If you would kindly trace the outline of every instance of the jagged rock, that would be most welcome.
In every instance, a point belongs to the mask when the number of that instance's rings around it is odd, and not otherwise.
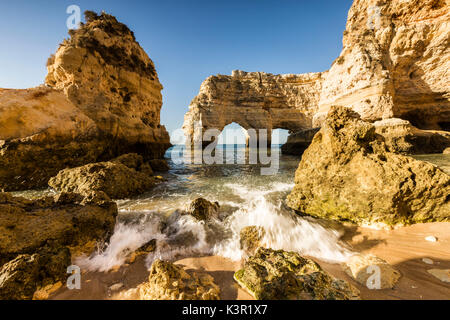
[[[152,252],[156,250],[157,243],[156,239],[153,239],[143,245],[133,252],[131,252],[131,250],[127,248],[125,254],[125,255],[129,255],[126,261],[126,263],[134,263],[139,256],[147,255]]]
[[[377,133],[383,136],[387,149],[391,152],[406,154],[417,154],[440,153],[446,148],[450,146],[450,132],[443,131],[421,130],[411,125],[409,121],[396,118],[392,118],[374,122],[374,125]]]
[[[343,49],[339,57],[333,64],[324,79],[320,96],[319,111],[314,120],[316,127],[320,125],[332,105],[344,105],[359,113],[364,120],[372,121],[395,117],[408,120],[415,126],[422,129],[439,129],[448,130],[450,122],[450,96],[449,87],[450,51],[448,43],[448,23],[450,16],[448,0],[421,0],[409,1],[397,0],[387,1],[369,0],[361,1],[354,1],[349,13],[347,24],[343,39]]]
[[[294,131],[311,128],[312,118],[317,108],[322,79],[322,73],[314,73],[299,75],[290,74],[280,75],[258,72],[233,71],[231,76],[222,75],[212,76],[206,79],[201,85],[199,94],[193,99],[185,116],[183,128],[189,142],[198,141],[199,137],[194,132],[195,123],[201,120],[203,130],[214,129],[223,130],[225,126],[233,122],[237,123],[245,129],[268,129],[268,137],[271,137],[271,130],[278,128],[288,129]]]
[[[205,199],[201,198],[197,198],[189,204],[186,210],[181,214],[187,214],[191,215],[197,219],[197,220],[201,220],[205,221],[213,217],[218,217],[220,207],[218,202],[213,203]]]
[[[112,16],[104,13],[98,16],[90,12],[87,17],[87,22],[78,29],[70,31],[71,37],[62,43],[56,53],[49,59],[47,68],[46,87],[23,90],[8,90],[0,89],[0,188],[9,191],[45,187],[50,177],[54,176],[61,170],[68,167],[76,167],[90,163],[108,160],[122,154],[135,152],[143,156],[146,160],[162,158],[170,143],[169,135],[164,127],[160,125],[160,110],[162,105],[161,86],[153,63],[138,43],[130,30]]]
[[[432,164],[401,155],[388,152],[381,136],[376,134],[374,125],[360,119],[359,115],[347,108],[334,106],[330,111],[326,121],[310,146],[303,155],[295,176],[295,186],[287,201],[288,205],[299,212],[321,218],[350,221],[360,224],[379,223],[390,225],[450,220],[450,176]]]
[[[316,263],[310,259],[304,258],[294,252],[288,252],[281,250],[277,251],[260,247],[254,256],[249,257],[245,262],[243,269],[236,272],[234,276],[235,280],[254,297],[259,300],[353,300],[360,299],[358,290],[346,282],[342,280],[335,279],[327,273]]]
[[[94,163],[75,168],[62,170],[54,177],[49,180],[49,186],[58,191],[65,192],[72,192],[84,195],[88,195],[93,191],[103,191],[110,197],[114,199],[120,199],[127,198],[145,192],[155,185],[157,180],[149,175],[130,168],[117,161],[115,162],[106,162]]]
[[[149,281],[139,286],[140,300],[220,300],[220,289],[214,282],[212,276],[205,274],[198,274],[194,272],[188,273],[180,266],[167,262],[159,260],[155,260],[152,265],[150,270]]]
[[[354,255],[342,265],[345,272],[359,283],[371,289],[392,289],[401,277],[401,273],[390,265],[385,261],[373,255]],[[379,282],[376,278],[379,274]]]
[[[92,241],[107,241],[114,229],[117,212],[117,205],[110,200],[97,203],[92,202],[88,203],[62,203],[51,197],[43,198],[36,200],[29,200],[19,197],[14,197],[6,193],[0,193],[0,265],[9,261],[21,254],[38,254],[49,263],[49,267],[60,270],[60,264],[51,259],[59,256],[58,261],[64,261],[66,255],[65,247],[75,248],[80,248]],[[95,200],[95,195],[90,197]],[[103,199],[108,196],[102,195]]]
[[[254,255],[257,249],[262,246],[262,240],[265,234],[265,229],[262,227],[253,226],[249,226],[242,229],[240,233],[240,245],[241,249],[248,255]]]
[[[293,133],[288,136],[287,142],[283,145],[281,149],[283,154],[297,155],[301,155],[308,148],[312,141],[315,135],[321,128],[313,128],[304,130]]]

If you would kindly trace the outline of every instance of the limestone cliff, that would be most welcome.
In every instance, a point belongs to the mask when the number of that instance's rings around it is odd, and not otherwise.
[[[332,105],[342,105],[350,107],[361,115],[363,119],[372,121],[394,117],[409,120],[414,126],[424,129],[449,129],[450,119],[450,76],[448,72],[450,68],[450,0],[415,0],[411,1],[395,0],[389,1],[367,0],[355,0],[349,12],[346,29],[344,33],[342,54],[334,62],[323,83],[319,106],[319,112],[315,117],[315,124],[320,125],[324,116]]]
[[[108,160],[121,154],[133,152],[140,154],[147,160],[162,158],[165,151],[170,145],[170,139],[164,127],[160,125],[160,111],[162,104],[161,85],[158,79],[154,64],[136,40],[132,31],[110,15],[103,13],[99,16],[91,12],[86,13],[86,23],[77,30],[70,31],[70,39],[65,39],[55,54],[50,57],[47,64],[48,74],[45,81],[46,86],[25,90],[0,90],[0,190],[20,190],[46,186],[49,178],[57,174],[59,170],[92,162]]]
[[[212,76],[208,78],[202,83],[199,94],[192,100],[185,118],[183,129],[188,137],[194,137],[194,123],[201,120],[203,129],[207,130],[212,128],[221,130],[227,125],[233,122],[237,123],[245,129],[251,128],[272,130],[279,128],[288,129],[293,131],[310,128],[313,116],[317,108],[322,79],[322,73],[314,73],[299,75],[290,74],[282,75],[276,75],[260,72],[252,72],[234,71],[231,76],[222,75]]]

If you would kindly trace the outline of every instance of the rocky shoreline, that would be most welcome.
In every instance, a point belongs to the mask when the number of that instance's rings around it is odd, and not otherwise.
[[[433,164],[411,158],[412,154],[447,153],[450,146],[448,78],[446,74],[450,53],[442,38],[449,13],[445,1],[425,1],[417,10],[403,1],[392,1],[381,4],[385,17],[378,31],[360,27],[368,23],[367,8],[374,0],[354,2],[349,14],[342,53],[328,71],[301,75],[277,75],[236,71],[230,76],[212,76],[205,81],[185,117],[184,129],[189,141],[195,139],[194,122],[202,120],[202,130],[213,128],[221,130],[230,122],[238,122],[245,129],[288,129],[292,132],[282,151],[302,156],[295,175],[295,185],[285,202],[293,219],[299,216],[328,221],[345,230],[343,241],[356,250],[340,266],[301,255],[297,252],[270,247],[265,241],[268,231],[256,224],[241,228],[238,241],[246,257],[238,262],[223,261],[216,256],[186,258],[196,267],[191,269],[182,262],[154,259],[148,270],[145,265],[145,257],[173,243],[155,238],[136,249],[124,248],[125,261],[106,272],[82,271],[87,280],[107,279],[108,286],[95,289],[86,282],[86,288],[74,293],[63,286],[68,277],[67,268],[82,255],[89,257],[107,249],[118,222],[117,200],[139,196],[165,181],[159,173],[170,169],[163,155],[171,145],[168,133],[160,123],[162,88],[154,64],[139,44],[131,30],[111,15],[86,12],[86,23],[71,33],[47,62],[48,75],[43,86],[21,90],[0,89],[0,255],[0,299],[11,300],[80,298],[160,300],[213,300],[229,298],[316,300],[353,300],[369,298],[421,298],[411,294],[416,282],[426,287],[423,273],[417,273],[417,264],[393,260],[421,258],[426,265],[437,264],[428,270],[429,288],[422,288],[429,298],[449,298],[449,267],[450,175]],[[178,209],[156,227],[162,232],[175,234],[173,241],[184,243],[191,239],[192,231],[172,230],[169,223],[187,216],[202,227],[210,222],[223,223],[221,203],[199,198]],[[13,196],[8,191],[19,191],[51,187],[57,195],[32,200]],[[413,230],[409,238],[417,242],[415,247],[403,242],[397,245],[394,240],[406,238],[402,230]],[[378,233],[369,240],[367,226],[392,230]],[[212,228],[205,233],[203,242],[220,235]],[[370,271],[380,269],[380,279],[371,283]],[[208,271],[208,264],[218,262],[228,266]],[[385,240],[387,244],[378,248],[369,244]],[[421,234],[420,228],[440,233]],[[420,258],[411,253],[412,248],[420,250]],[[426,256],[426,249],[434,253],[432,258]],[[356,229],[364,238],[357,240]]]

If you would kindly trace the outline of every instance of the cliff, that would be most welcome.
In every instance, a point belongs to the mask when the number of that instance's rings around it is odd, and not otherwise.
[[[11,190],[20,190],[47,186],[48,180],[62,169],[83,165],[92,162],[108,160],[116,156],[127,153],[139,153],[147,160],[162,158],[170,143],[170,138],[164,127],[160,125],[160,112],[162,105],[161,85],[158,79],[154,64],[136,40],[133,32],[111,15],[103,13],[99,16],[92,12],[86,12],[86,23],[77,30],[70,30],[70,38],[63,41],[56,53],[50,57],[47,64],[48,74],[45,80],[45,86],[24,90],[0,90],[0,189]]]

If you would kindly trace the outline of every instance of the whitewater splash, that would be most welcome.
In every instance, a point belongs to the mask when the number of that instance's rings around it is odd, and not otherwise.
[[[109,244],[105,249],[96,253],[90,257],[81,257],[75,261],[80,267],[92,271],[106,271],[125,263],[128,254],[153,239],[157,239],[157,248],[154,252],[149,254],[146,260],[148,267],[156,259],[160,259],[172,261],[188,257],[207,255],[218,255],[237,261],[245,258],[245,254],[240,247],[240,231],[247,226],[259,226],[265,228],[265,234],[262,241],[264,245],[271,248],[297,252],[302,255],[314,257],[327,262],[336,263],[345,261],[353,253],[339,242],[341,235],[338,231],[326,228],[316,222],[297,216],[283,205],[283,200],[294,185],[290,183],[274,182],[262,187],[253,187],[237,183],[229,183],[224,185],[232,194],[241,198],[243,202],[224,201],[220,203],[236,207],[235,211],[221,219],[213,219],[207,222],[199,221],[188,215],[181,215],[179,211],[175,211],[172,215],[166,216],[155,211],[137,213],[139,218],[119,220]],[[128,211],[125,216],[130,216]]]

